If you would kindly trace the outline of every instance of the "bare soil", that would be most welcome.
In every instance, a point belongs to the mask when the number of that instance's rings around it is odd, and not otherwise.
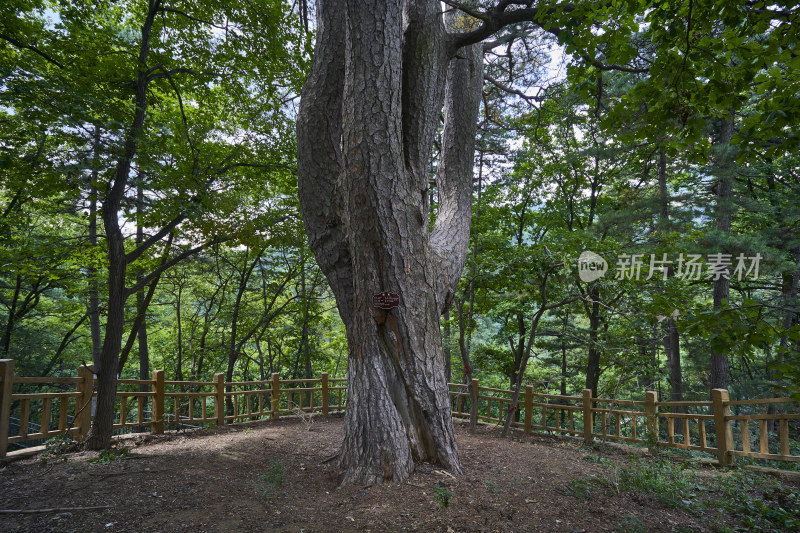
[[[0,469],[0,510],[72,509],[32,514],[0,514],[0,532],[90,531],[131,532],[211,531],[301,532],[402,531],[481,532],[710,531],[721,520],[737,526],[736,517],[705,517],[663,505],[649,494],[617,492],[612,484],[584,484],[580,480],[608,477],[609,467],[588,460],[598,452],[583,448],[578,440],[516,432],[513,439],[500,439],[497,427],[481,425],[473,436],[461,422],[455,427],[465,475],[456,479],[429,464],[420,464],[407,483],[357,487],[338,487],[342,475],[334,459],[343,434],[341,417],[317,417],[311,420],[287,419],[257,422],[183,434],[140,435],[126,439],[120,444],[129,448],[128,458],[104,464],[88,462],[98,454],[85,451],[54,458],[19,461]],[[625,464],[630,453],[610,448],[602,453],[614,463]],[[75,510],[76,507],[109,506],[104,509]]]

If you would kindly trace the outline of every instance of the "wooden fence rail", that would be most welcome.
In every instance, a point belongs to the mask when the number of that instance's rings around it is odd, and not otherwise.
[[[648,391],[643,401],[597,398],[587,388],[580,397],[535,393],[529,385],[520,397],[520,405],[512,406],[512,391],[480,386],[477,378],[469,384],[449,383],[453,417],[470,418],[469,387],[473,387],[477,400],[477,419],[502,425],[510,409],[514,411],[513,426],[529,433],[534,430],[581,437],[588,445],[598,439],[646,445],[652,452],[659,446],[706,452],[715,455],[720,465],[728,465],[736,456],[770,460],[800,461],[800,413],[794,400],[787,398],[730,401],[727,390],[714,389],[711,402],[659,402],[656,392]],[[213,381],[168,381],[163,370],[155,370],[150,380],[119,379],[114,428],[163,433],[168,428],[214,425],[316,412],[325,414],[346,409],[346,378],[331,378],[324,372],[320,378],[284,380],[276,372],[266,381],[226,382],[223,374],[215,374]],[[79,367],[78,377],[54,378],[14,376],[14,360],[0,360],[0,458],[5,457],[9,445],[49,438],[67,433],[77,440],[85,438],[91,423],[95,384],[91,367]],[[784,413],[764,414],[754,412],[757,406],[784,404]],[[11,435],[12,415],[19,413],[16,431]],[[51,391],[27,392],[34,386],[47,386]],[[779,429],[770,441],[770,422]],[[14,385],[25,388],[26,392],[14,392]],[[755,437],[758,452],[751,447]],[[731,406],[736,409],[740,414],[731,414]]]

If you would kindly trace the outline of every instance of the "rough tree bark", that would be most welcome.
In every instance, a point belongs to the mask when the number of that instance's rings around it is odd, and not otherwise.
[[[731,142],[733,134],[734,118],[732,117],[722,119],[717,146],[718,152],[716,164],[717,181],[716,186],[717,199],[716,214],[716,229],[722,235],[728,234],[731,229],[732,206],[734,162]],[[729,366],[728,354],[724,352],[719,352],[712,347],[710,366],[710,389],[728,388]],[[721,309],[728,299],[730,283],[728,276],[721,276],[713,283],[713,307],[715,311]]]
[[[676,402],[683,402],[682,383],[682,374],[680,350],[680,335],[675,320],[669,310],[665,310],[669,315],[666,319],[663,326],[664,334],[663,339],[664,349],[668,360],[671,401]],[[667,156],[666,149],[662,146],[659,150],[659,157],[657,173],[661,206],[660,218],[664,228],[668,231],[670,223],[670,212],[669,208],[670,200],[667,185]],[[675,405],[673,412],[680,413],[684,412],[684,407]],[[671,278],[674,274],[673,267],[668,267],[667,276]],[[683,428],[678,428],[681,432]]]
[[[449,306],[466,257],[470,223],[474,143],[482,79],[481,49],[476,44],[456,49],[448,35],[439,3],[419,0],[349,1],[345,5],[319,0],[317,9],[318,27],[314,66],[303,90],[297,127],[299,148],[298,170],[301,207],[312,250],[335,295],[348,338],[348,407],[339,464],[346,470],[343,483],[370,484],[386,480],[403,481],[413,470],[415,461],[432,461],[459,475],[461,470],[454,435],[445,376],[439,317]],[[426,173],[442,108],[444,112],[441,159],[436,178],[441,203],[433,232],[428,229],[428,177]],[[400,306],[388,312],[372,306],[372,295],[386,290],[400,294]]]

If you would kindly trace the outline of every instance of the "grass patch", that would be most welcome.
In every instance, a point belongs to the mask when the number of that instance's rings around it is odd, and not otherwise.
[[[620,523],[614,531],[618,533],[647,533],[647,529],[638,516],[634,514],[628,514]]]
[[[121,447],[112,449],[102,450],[98,456],[87,461],[90,463],[108,465],[116,461],[121,461],[128,458],[129,452],[129,448],[125,447]]]
[[[618,472],[618,487],[620,492],[635,492],[654,495],[658,501],[668,506],[687,509],[691,509],[696,486],[694,473],[685,471],[686,463],[676,463],[663,459],[659,459],[655,461],[639,460],[633,461],[629,466],[620,468]]]
[[[256,485],[258,489],[264,496],[269,497],[276,495],[277,489],[283,484],[285,468],[282,462],[272,459],[270,467],[267,472],[259,477]]]
[[[655,461],[637,460],[614,471],[619,492],[633,492],[652,495],[658,501],[670,507],[680,508],[698,515],[713,516],[717,521],[713,529],[720,532],[744,531],[761,532],[786,531],[800,531],[800,491],[784,486],[779,480],[738,468],[713,472],[711,476],[700,475],[689,469],[687,463],[675,463],[662,458]],[[572,486],[575,497],[579,496],[580,483]],[[630,528],[625,530],[620,523],[619,531],[635,531]],[[738,520],[740,525],[733,522],[726,524],[729,519]]]

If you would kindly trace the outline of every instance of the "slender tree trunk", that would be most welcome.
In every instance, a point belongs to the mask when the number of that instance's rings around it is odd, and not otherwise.
[[[183,355],[182,320],[182,292],[183,286],[179,285],[176,297],[176,319],[177,327],[176,352],[177,356],[175,378],[178,382],[183,380],[183,372],[182,368],[183,362]]]
[[[452,382],[451,341],[450,314],[449,308],[443,315],[444,324],[443,331],[443,349],[445,365],[445,378],[448,383]]]
[[[263,255],[265,249],[263,249],[256,254],[252,262],[249,262],[249,250],[245,252],[243,269],[240,273],[238,286],[232,313],[231,324],[231,330],[228,349],[228,357],[226,373],[226,381],[232,382],[234,369],[240,353],[240,349],[238,332],[242,301],[248,285],[249,280],[253,271]],[[225,398],[229,416],[233,414],[233,405],[232,396]],[[225,389],[230,393],[233,387],[228,385]]]
[[[119,224],[119,211],[129,176],[132,161],[137,150],[139,136],[144,123],[148,80],[145,68],[149,52],[151,28],[160,4],[160,0],[152,0],[142,31],[138,62],[139,66],[135,91],[135,105],[134,117],[126,137],[122,156],[117,162],[113,183],[109,184],[103,204],[102,215],[106,237],[108,268],[108,311],[105,334],[99,362],[94,369],[97,376],[97,409],[91,427],[86,439],[86,447],[91,450],[106,449],[110,447],[113,429],[117,382],[117,370],[124,326],[125,301],[127,297],[125,283],[127,264],[124,246],[124,239]]]
[[[141,317],[136,334],[138,345],[139,380],[150,380],[149,349],[147,335],[147,329],[145,288],[143,287],[136,292],[137,316]],[[137,222],[136,239],[136,247],[140,246],[144,241],[143,215],[144,205],[144,191],[140,182],[137,187],[136,203],[137,207],[136,218]],[[140,392],[148,392],[150,387],[141,383],[139,387]],[[147,410],[148,403],[148,397],[143,397],[143,409]],[[140,281],[144,278],[144,272],[140,271],[137,276],[137,280]]]
[[[591,389],[594,396],[597,396],[599,383],[601,351],[599,343],[599,334],[601,323],[599,295],[599,289],[594,285],[589,292],[591,300],[590,304],[589,325],[590,326],[586,378],[586,388]]]
[[[664,328],[666,333],[664,341],[668,359],[670,383],[671,397],[671,401],[683,401],[682,382],[682,373],[680,353],[680,342],[679,333],[674,320],[670,318],[666,319]],[[683,412],[679,408],[674,412]]]
[[[9,313],[3,335],[2,340],[0,340],[0,349],[2,350],[4,357],[8,355],[10,349],[11,337],[14,326],[21,287],[22,280],[21,275],[17,274],[14,291],[9,309]]]
[[[308,379],[312,377],[311,358],[309,340],[310,314],[310,296],[307,291],[306,268],[305,256],[304,255],[300,265],[301,285],[301,293],[303,301],[303,321],[301,333],[301,344],[298,356],[302,353],[305,369],[305,373],[304,377]],[[312,393],[305,393],[306,399],[309,400]],[[310,405],[309,401],[305,401],[305,405]]]
[[[92,347],[92,360],[95,365],[99,365],[102,344],[100,316],[99,282],[97,269],[91,262],[87,269],[88,297],[88,306]],[[99,128],[95,128],[94,150],[95,160],[91,174],[92,181],[89,192],[89,242],[93,250],[97,245],[97,183],[99,176],[98,162],[99,140]]]
[[[567,310],[564,314],[562,332],[560,336],[561,362],[560,387],[559,392],[561,396],[567,396],[567,347],[566,342],[567,326],[569,322],[569,313]],[[561,410],[561,424],[564,425],[567,415],[566,411]],[[564,404],[566,405],[567,401],[563,400]]]
[[[478,400],[476,392],[472,386],[473,372],[473,368],[470,361],[469,338],[466,331],[467,327],[465,323],[463,309],[463,303],[457,300],[455,307],[457,312],[459,329],[459,337],[458,341],[461,358],[464,371],[464,383],[470,398],[470,432],[475,433],[477,426],[477,416]]]
[[[733,116],[722,120],[717,146],[718,154],[716,163],[717,183],[716,230],[722,234],[728,234],[731,228],[732,208],[732,191],[734,166],[732,148],[730,144],[733,133]],[[719,388],[728,389],[729,367],[728,354],[724,352],[719,352],[711,348],[710,385],[712,389]],[[729,276],[721,276],[713,283],[713,310],[720,310],[729,298]]]
[[[671,314],[664,322],[664,347],[668,362],[671,397],[671,401],[683,401],[682,384],[682,376],[679,333],[674,319]],[[659,157],[657,177],[659,186],[659,191],[662,209],[660,217],[664,230],[668,230],[670,222],[669,203],[669,195],[667,185],[667,156],[666,149],[662,146],[659,151]],[[675,407],[673,412],[684,412],[683,407]],[[670,266],[667,276],[672,277],[674,273]]]

